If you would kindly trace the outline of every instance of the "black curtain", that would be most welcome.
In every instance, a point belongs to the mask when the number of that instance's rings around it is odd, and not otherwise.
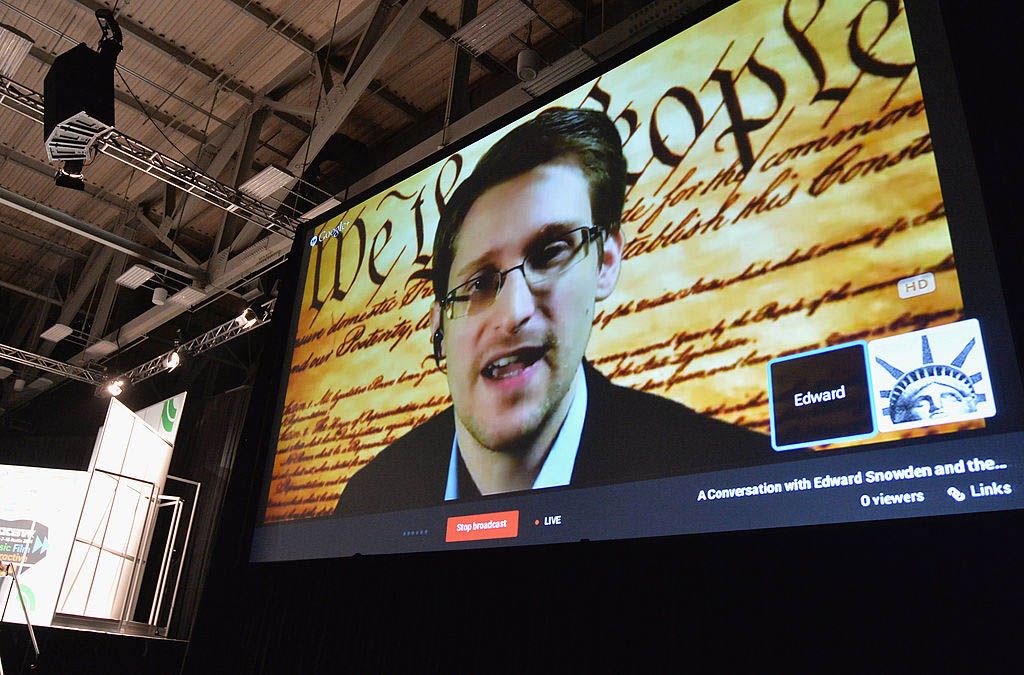
[[[200,482],[201,486],[181,579],[181,589],[169,633],[174,638],[187,639],[194,619],[199,596],[210,560],[210,551],[217,532],[217,526],[250,399],[251,388],[244,385],[201,402],[201,415],[198,422],[192,426],[186,437],[178,439],[176,444],[181,451],[175,454],[170,471],[172,475]],[[180,527],[186,527],[186,511]]]

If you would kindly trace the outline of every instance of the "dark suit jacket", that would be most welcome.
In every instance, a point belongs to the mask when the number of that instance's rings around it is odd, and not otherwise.
[[[701,415],[669,399],[613,384],[585,361],[584,366],[588,392],[588,408],[571,480],[572,487],[594,486],[769,463],[779,460],[766,436]],[[401,510],[443,504],[455,427],[453,407],[448,408],[393,443],[349,479],[334,515],[340,516]],[[464,494],[468,473],[460,471],[460,494]]]

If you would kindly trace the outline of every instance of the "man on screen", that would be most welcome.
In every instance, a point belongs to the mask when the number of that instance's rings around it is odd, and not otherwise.
[[[434,301],[432,319],[435,359],[444,359],[453,406],[409,432],[354,475],[344,489],[336,512],[339,516],[413,508],[487,495],[550,487],[599,485],[769,462],[773,457],[766,437],[701,415],[668,399],[614,385],[584,360],[597,302],[606,299],[615,288],[622,262],[623,236],[619,226],[625,198],[626,165],[618,132],[606,114],[589,110],[550,109],[505,135],[483,156],[471,175],[456,189],[440,217],[433,248]]]

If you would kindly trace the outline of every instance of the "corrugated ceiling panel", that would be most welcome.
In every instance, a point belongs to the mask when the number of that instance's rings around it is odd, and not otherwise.
[[[424,59],[436,59],[436,52],[450,52],[452,48],[450,44],[440,39],[436,33],[421,23],[417,22],[413,24],[408,32],[377,73],[377,79],[389,83],[392,76],[403,71],[408,64],[420,61]]]
[[[432,12],[443,20],[450,26],[457,28],[461,5],[458,0],[429,0],[426,8]],[[491,3],[486,0],[478,4],[481,11]]]
[[[274,74],[265,67],[267,54],[276,54],[281,60],[291,60],[303,53],[290,42],[235,5],[223,2],[204,2],[201,20],[175,0],[155,0],[133,8],[132,20],[194,56],[196,60],[220,71],[243,83],[251,89],[257,90],[264,86]]]
[[[431,110],[446,99],[453,55],[452,50],[440,49],[429,57],[409,63],[401,71],[394,74],[387,82],[393,90],[402,92],[422,110]]]
[[[322,41],[326,42],[332,30],[332,22],[336,13],[338,14],[338,25],[335,31],[336,41],[343,39],[344,35],[353,31],[352,18],[376,0],[341,0],[340,7],[338,0],[269,0],[259,3],[274,14],[281,17],[288,23],[302,29],[303,33],[312,38],[318,44]]]

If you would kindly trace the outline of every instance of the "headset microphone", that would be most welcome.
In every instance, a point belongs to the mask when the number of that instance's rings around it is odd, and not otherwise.
[[[443,330],[439,328],[434,332],[432,337],[433,349],[433,357],[439,368],[441,360],[444,358],[442,344],[444,336]]]

